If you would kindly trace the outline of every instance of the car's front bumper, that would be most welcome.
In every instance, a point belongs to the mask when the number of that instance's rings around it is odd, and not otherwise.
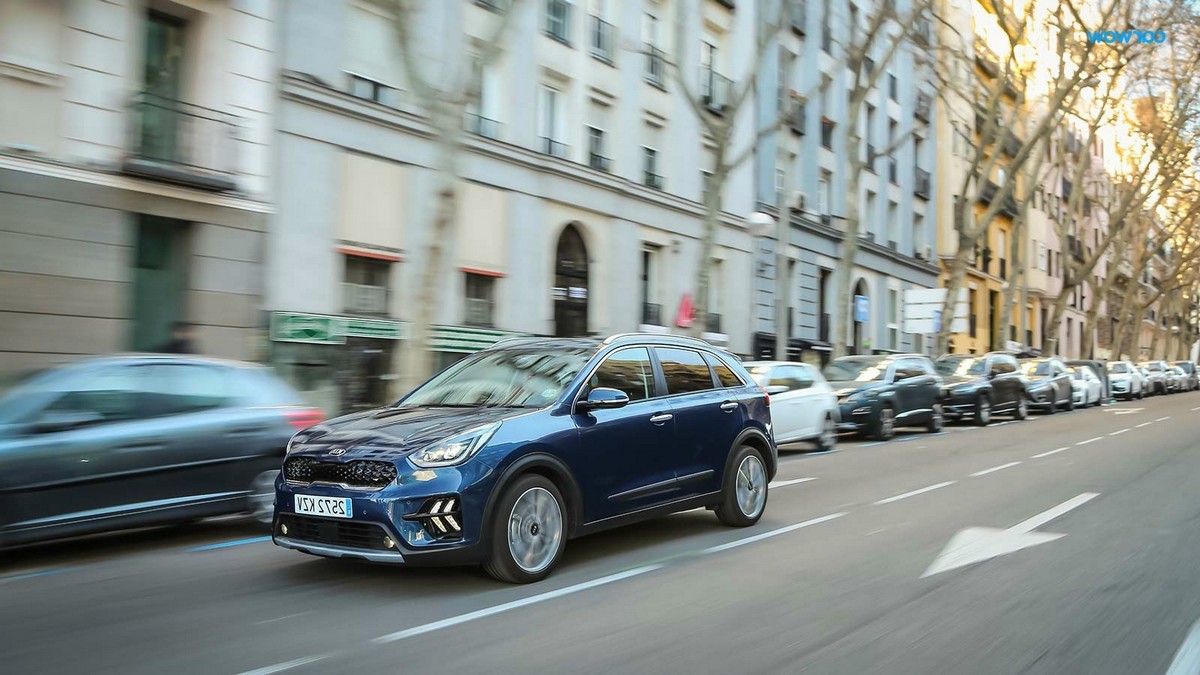
[[[324,557],[356,559],[379,563],[399,564],[405,562],[403,555],[398,551],[390,552],[316,543],[295,539],[277,534],[273,537],[273,541],[276,545],[310,554]]]
[[[844,432],[853,432],[862,431],[868,428],[876,418],[876,405],[871,401],[857,401],[853,402],[839,401],[838,406],[838,415],[837,430]]]

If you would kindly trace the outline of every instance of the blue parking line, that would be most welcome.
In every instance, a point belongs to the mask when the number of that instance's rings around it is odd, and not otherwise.
[[[896,439],[895,438],[896,442],[904,442],[914,440],[919,437],[915,436],[905,436]]]
[[[270,536],[262,536],[250,538],[200,546],[187,549],[187,552],[200,552],[221,549],[248,544],[259,543],[269,541],[273,538]]]
[[[60,568],[50,569],[2,577],[0,577],[0,584],[34,578],[55,575],[71,571],[76,568],[70,567],[65,568]]]
[[[859,446],[864,448],[867,447],[872,447],[880,445],[887,443],[887,441],[878,441],[880,442],[875,442],[863,444]]]
[[[816,456],[832,454],[838,451],[835,449],[830,449],[830,450],[805,453],[805,456]]]

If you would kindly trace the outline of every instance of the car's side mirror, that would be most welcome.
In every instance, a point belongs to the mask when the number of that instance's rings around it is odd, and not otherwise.
[[[990,379],[995,379],[998,375],[999,374],[995,371],[993,370],[988,372],[987,377],[990,381]]]
[[[768,395],[775,395],[784,393],[790,390],[788,386],[784,385],[769,385],[764,389]]]
[[[626,393],[614,388],[604,387],[598,387],[590,391],[586,399],[577,403],[577,410],[581,412],[588,412],[593,410],[616,409],[626,406],[630,400]]]
[[[899,382],[908,379],[908,375],[898,372],[893,375],[893,382]]]
[[[31,430],[35,433],[51,433],[65,431],[95,424],[103,421],[103,416],[95,412],[52,412],[44,415],[32,424]]]

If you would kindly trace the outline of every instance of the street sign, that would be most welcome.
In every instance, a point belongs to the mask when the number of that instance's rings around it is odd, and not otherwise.
[[[861,295],[854,295],[854,322],[865,323],[869,321],[869,297]]]
[[[345,334],[339,323],[339,317],[296,313],[276,312],[271,315],[271,341],[294,342],[318,344],[345,344]]]
[[[932,318],[933,324],[931,333],[941,333],[942,325],[943,310],[939,308],[933,310],[933,314]]]
[[[399,340],[408,338],[407,324],[397,321],[351,317],[347,317],[341,320],[344,325],[343,329],[344,335],[348,336],[381,339]]]

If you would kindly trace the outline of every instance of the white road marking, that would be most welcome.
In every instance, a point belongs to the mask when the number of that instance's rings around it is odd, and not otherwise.
[[[1127,432],[1131,430],[1130,428],[1126,428],[1107,434],[1110,436],[1116,436]]]
[[[954,484],[956,481],[948,481],[891,497],[874,502],[874,505],[882,505],[894,502],[945,487]]]
[[[652,564],[565,587],[441,620],[420,625],[371,639],[371,643],[384,644],[401,640],[491,616],[541,602],[554,599],[643,574],[663,568],[662,564]]]
[[[817,480],[817,477],[805,477],[803,478],[781,481],[774,481],[767,486],[770,488],[779,488],[801,483]]]
[[[1200,406],[1199,406],[1191,409],[1191,411],[1196,411],[1200,410]]]
[[[878,529],[877,529],[867,533],[867,536],[871,536],[882,532],[887,528],[880,528]]]
[[[970,474],[971,477],[978,477],[1018,465],[1022,463],[1021,461],[1013,461],[1015,462],[1008,463],[980,471]]]
[[[963,529],[956,534],[924,573],[921,578],[988,560],[992,558],[1062,538],[1064,534],[1037,532],[1033,530],[1097,497],[1098,493],[1083,493],[1067,501],[1006,529],[987,527],[974,527]]]
[[[1056,449],[1038,454],[1033,455],[1032,458],[1041,458],[1055,454],[1069,449],[1069,447],[1061,447]]]
[[[1076,443],[1077,446],[1081,446],[1097,441],[1102,440],[1102,437],[1095,437]]]
[[[1143,410],[1143,408],[1123,408],[1119,409],[1111,409],[1115,414],[1120,415],[1131,414],[1139,412]]]
[[[328,655],[318,655],[298,659],[261,668],[241,673],[241,675],[267,675],[291,669],[312,663],[328,658]]]
[[[1149,421],[1151,422],[1146,422],[1136,425],[1135,424],[1135,428],[1140,428],[1153,424],[1153,421]]]
[[[1158,422],[1165,421],[1171,419],[1171,417],[1169,416],[1164,416],[1166,417],[1161,417],[1156,419],[1155,421]]]
[[[265,620],[255,622],[255,625],[263,625],[301,616],[311,614],[312,610],[309,611],[301,612]]]
[[[1200,672],[1200,620],[1192,625],[1188,634],[1176,654],[1165,675],[1194,675]]]
[[[845,512],[839,512],[773,530],[757,535],[715,546],[702,550],[701,554],[711,554],[731,549],[773,537],[793,531],[839,518],[847,514]]]

